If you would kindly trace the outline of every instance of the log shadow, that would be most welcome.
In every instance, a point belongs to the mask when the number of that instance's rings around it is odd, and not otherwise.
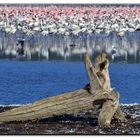
[[[44,124],[45,123],[58,122],[62,123],[60,122],[65,123],[86,123],[87,125],[87,122],[90,126],[94,127],[92,126],[98,126],[98,119],[97,118],[89,117],[78,116],[70,115],[62,115],[58,116],[52,116],[54,117],[38,120],[38,123]]]

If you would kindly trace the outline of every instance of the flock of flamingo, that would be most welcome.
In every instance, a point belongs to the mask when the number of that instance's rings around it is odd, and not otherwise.
[[[85,52],[92,56],[95,53],[104,50],[109,54],[111,54],[112,50],[116,49],[115,52],[117,52],[118,56],[125,57],[126,61],[128,57],[128,54],[135,55],[135,60],[140,54],[139,50],[140,26],[140,6],[127,6],[125,5],[121,6],[101,5],[103,6],[95,5],[31,5],[0,5],[0,58],[15,58],[17,55],[17,42],[18,38],[25,39],[24,48],[24,55],[30,60],[35,58],[40,59],[45,59],[50,60],[54,57],[61,57],[67,60],[67,59],[75,57],[80,57],[81,59],[81,54]]]
[[[34,35],[38,33],[40,33],[45,36],[45,35],[52,34],[59,34],[66,35],[66,36],[70,34],[78,35],[81,33],[91,34],[94,33],[100,34],[101,33],[108,34],[111,32],[116,32],[119,36],[123,36],[126,32],[133,32],[139,30],[140,30],[140,7],[138,6],[96,6],[92,5],[80,6],[64,6],[60,5],[40,6],[17,6],[1,5],[0,8],[0,30],[13,34],[19,31],[29,36]]]

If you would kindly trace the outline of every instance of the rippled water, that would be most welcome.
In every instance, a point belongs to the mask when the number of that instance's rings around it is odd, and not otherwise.
[[[15,34],[8,34],[2,31],[0,31],[0,58],[12,58],[12,59],[16,57],[16,43],[18,38],[24,38],[25,40],[25,54],[27,59],[31,59],[32,60],[36,59],[38,60],[42,59],[51,60],[81,60],[83,52],[88,52],[88,54],[95,57],[98,53],[104,52],[108,53],[111,57],[112,53],[112,47],[113,45],[116,49],[116,53],[114,61],[134,62],[136,63],[140,62],[140,31],[132,32],[128,32],[123,36],[119,36],[114,32],[110,33],[109,35],[103,34],[79,34],[78,36],[74,35],[65,36],[60,34],[50,34],[46,36],[40,35],[42,34],[37,34],[34,36],[27,36],[18,32]]]
[[[52,96],[71,91],[81,88],[86,85],[87,81],[84,64],[81,62],[54,61],[18,61],[0,60],[0,104],[23,104],[30,103],[37,100],[50,96]],[[109,69],[111,77],[112,87],[114,87],[120,92],[121,98],[121,103],[140,103],[140,79],[139,81],[140,75],[140,71],[139,73],[140,65],[138,64],[111,64]]]

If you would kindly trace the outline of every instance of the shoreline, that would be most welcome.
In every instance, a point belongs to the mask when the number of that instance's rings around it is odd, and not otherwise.
[[[133,105],[121,105],[122,110],[125,114],[128,121],[127,123],[123,123],[117,122],[114,119],[110,128],[101,128],[99,127],[97,122],[97,118],[93,117],[93,110],[89,110],[75,114],[58,116],[54,116],[54,117],[41,120],[28,121],[22,122],[17,122],[1,123],[0,126],[0,135],[79,135],[77,134],[86,135],[135,135],[139,135],[140,133],[140,111],[139,113],[140,108],[140,104],[137,104]],[[0,106],[0,112],[8,110],[18,106],[10,106],[4,107]]]

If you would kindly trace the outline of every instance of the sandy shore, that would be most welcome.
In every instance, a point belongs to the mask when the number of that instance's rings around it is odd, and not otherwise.
[[[125,123],[116,122],[114,119],[110,128],[101,128],[99,127],[97,122],[97,118],[94,118],[93,115],[92,110],[90,110],[76,114],[60,116],[46,119],[42,120],[29,121],[25,122],[13,122],[0,124],[0,135],[35,135],[33,134],[39,135],[43,134],[48,135],[75,135],[79,134],[84,135],[130,135],[128,134],[136,135],[140,135],[140,105],[123,105],[121,107],[126,115],[128,121],[129,122]],[[13,108],[14,107],[0,107],[0,112]]]

